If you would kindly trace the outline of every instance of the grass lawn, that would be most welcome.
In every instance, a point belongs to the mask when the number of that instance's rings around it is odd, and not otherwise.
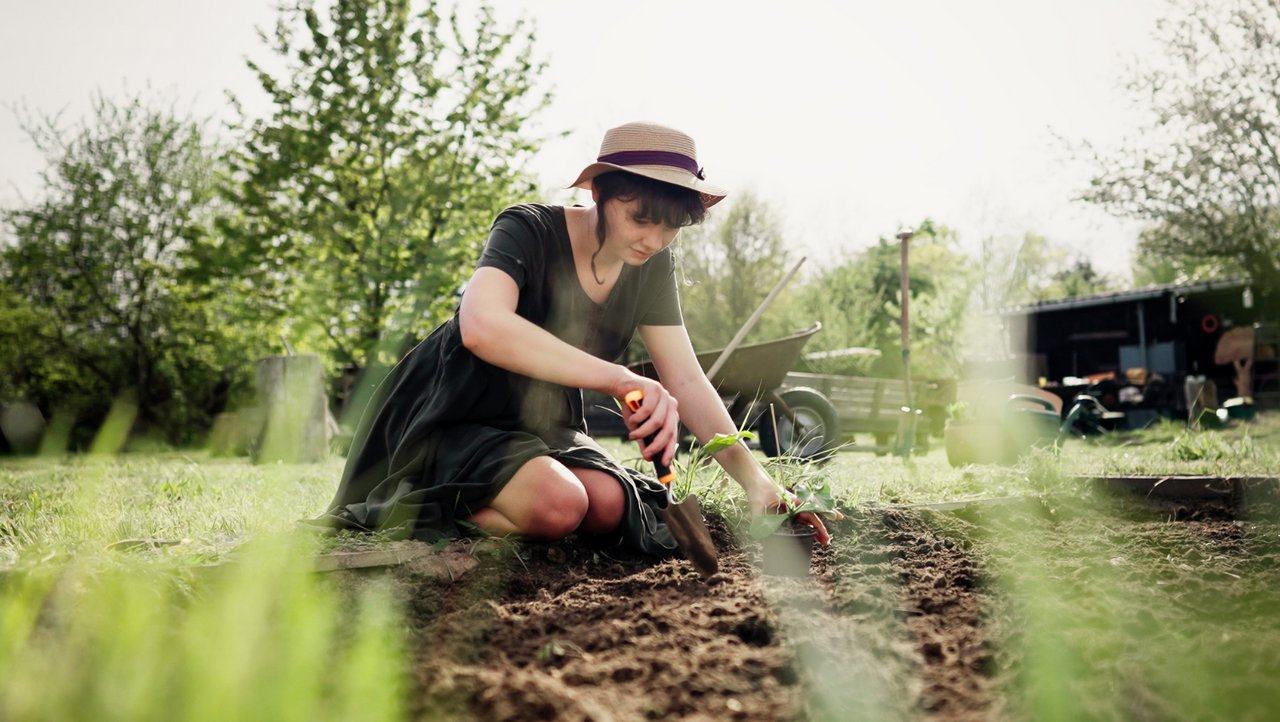
[[[111,545],[128,540],[153,540],[166,543],[152,551],[159,556],[182,558],[199,563],[220,557],[254,534],[287,531],[300,519],[318,514],[330,500],[342,467],[341,458],[313,465],[254,465],[243,459],[211,459],[199,454],[167,453],[110,457],[68,457],[54,460],[30,458],[0,461],[0,564],[11,566],[20,559],[73,555],[81,559],[115,553]]]
[[[343,464],[339,458],[312,465],[253,465],[246,460],[210,458],[198,451],[107,457],[26,458],[0,460],[0,568],[16,565],[21,557],[44,559],[54,555],[95,556],[119,541],[149,539],[179,543],[154,550],[159,556],[206,560],[223,555],[253,533],[290,530],[298,520],[320,513],[330,500]],[[1140,432],[1068,440],[1059,448],[1037,452],[1018,465],[949,467],[940,442],[934,438],[930,451],[910,459],[853,451],[840,452],[821,470],[847,505],[874,503],[928,503],[1062,491],[1070,493],[1079,475],[1174,474],[1243,476],[1275,474],[1280,468],[1280,415],[1263,415],[1254,423],[1220,431],[1193,432],[1169,422]],[[634,446],[605,441],[620,458],[639,462]]]

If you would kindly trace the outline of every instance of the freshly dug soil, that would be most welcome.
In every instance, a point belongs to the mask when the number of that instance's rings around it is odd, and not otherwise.
[[[1280,516],[1271,510],[1133,506],[1099,498],[971,506],[952,513],[863,507],[833,526],[835,544],[818,550],[810,576],[798,578],[760,576],[756,544],[738,544],[722,526],[714,528],[723,571],[705,584],[687,562],[626,559],[576,540],[550,545],[490,545],[478,567],[453,585],[436,577],[405,578],[413,627],[415,717],[419,719],[540,720],[979,720],[1065,718],[1100,719],[1265,719],[1280,703],[1271,681],[1280,664]]]
[[[991,645],[986,634],[984,617],[988,600],[978,585],[978,569],[968,553],[956,540],[946,537],[915,513],[887,511],[882,517],[888,538],[901,553],[895,564],[902,583],[901,596],[905,604],[906,623],[917,652],[916,659],[921,665],[920,676],[924,686],[919,700],[931,719],[963,720],[992,718],[994,696],[989,677],[994,671]]]
[[[687,562],[616,559],[581,542],[506,547],[454,586],[421,579],[411,598],[416,626],[417,716],[496,720],[596,720],[965,719],[988,708],[978,595],[965,554],[905,512],[871,511],[836,525],[836,544],[818,551],[810,577],[761,577],[754,543],[741,550],[721,526],[713,530],[721,551],[721,572],[704,584]]]

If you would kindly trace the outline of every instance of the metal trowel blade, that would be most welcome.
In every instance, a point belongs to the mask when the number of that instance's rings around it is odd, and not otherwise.
[[[712,541],[695,494],[690,494],[678,503],[672,503],[660,510],[662,517],[688,560],[692,563],[704,579],[718,572],[718,553]]]

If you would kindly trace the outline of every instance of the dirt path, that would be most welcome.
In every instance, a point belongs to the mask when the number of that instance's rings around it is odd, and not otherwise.
[[[511,546],[487,559],[481,569],[453,585],[421,583],[411,597],[416,628],[416,716],[497,720],[581,720],[982,719],[991,705],[984,679],[988,666],[973,568],[961,549],[904,512],[865,511],[840,525],[838,543],[818,553],[811,576],[800,579],[761,577],[756,570],[754,546],[739,551],[722,529],[717,531],[722,571],[704,584],[685,561],[658,562],[614,560],[581,544],[527,545],[521,562]]]
[[[977,583],[978,571],[968,552],[953,539],[946,537],[911,513],[889,510],[881,517],[889,539],[900,553],[894,564],[902,582],[901,597],[907,624],[921,664],[920,676],[924,685],[920,698],[921,706],[936,720],[985,720],[994,718],[995,694],[989,677],[994,671],[993,658],[984,623],[986,596]]]

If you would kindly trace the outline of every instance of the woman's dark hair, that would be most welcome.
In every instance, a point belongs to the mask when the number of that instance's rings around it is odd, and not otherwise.
[[[653,223],[659,223],[671,228],[679,228],[699,224],[705,219],[706,209],[698,191],[622,171],[612,171],[596,176],[593,180],[597,206],[600,210],[596,232],[599,249],[591,257],[592,272],[598,283],[604,283],[595,272],[595,258],[603,247],[607,232],[607,222],[603,209],[607,201],[614,199],[625,201],[639,200],[638,217]]]

